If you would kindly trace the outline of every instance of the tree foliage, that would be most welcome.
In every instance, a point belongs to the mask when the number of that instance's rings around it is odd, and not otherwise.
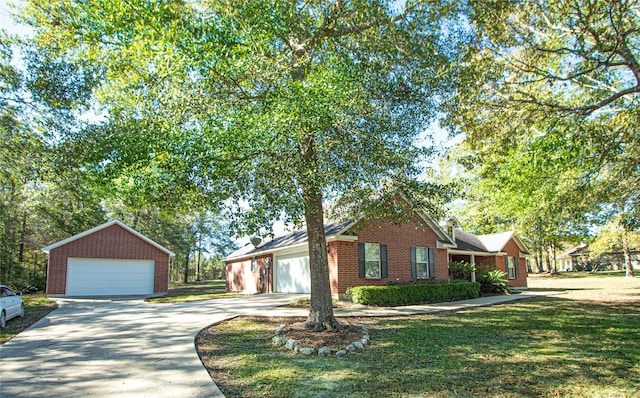
[[[68,138],[70,142],[82,142],[81,149],[94,149],[94,169],[111,180],[150,170],[150,181],[159,184],[158,194],[174,193],[188,206],[200,202],[213,207],[230,206],[236,232],[253,234],[268,231],[270,223],[279,219],[306,223],[309,239],[312,294],[309,326],[338,326],[332,311],[323,225],[324,201],[343,194],[365,203],[375,191],[396,190],[399,183],[414,180],[426,151],[412,142],[435,115],[436,105],[449,90],[450,66],[456,54],[455,29],[449,29],[439,2],[409,2],[400,5],[385,1],[202,1],[198,2],[166,1],[32,1],[22,11],[23,20],[36,28],[35,45],[45,48],[50,60],[71,64],[90,77],[94,107],[105,120]]]
[[[534,0],[515,2],[478,0],[461,3],[458,10],[468,17],[468,29],[477,38],[469,47],[459,75],[461,82],[454,100],[449,102],[448,123],[466,134],[466,142],[471,161],[494,196],[509,195],[505,201],[496,198],[488,203],[502,203],[495,215],[517,219],[531,234],[554,240],[560,239],[585,222],[585,215],[598,222],[621,217],[626,230],[638,229],[638,186],[640,171],[640,137],[637,132],[640,77],[638,60],[640,15],[637,2],[612,0],[547,2]]]

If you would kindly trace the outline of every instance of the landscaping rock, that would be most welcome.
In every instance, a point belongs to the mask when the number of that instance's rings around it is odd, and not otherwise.
[[[297,346],[298,344],[296,340],[292,339],[288,339],[285,344],[286,348],[292,350],[294,350]]]
[[[366,334],[368,334],[368,329],[363,325],[353,325],[356,327],[360,329]]]
[[[285,345],[288,339],[286,337],[278,336],[274,336],[272,339],[273,344],[277,346]]]
[[[360,350],[364,348],[364,345],[360,342],[355,342],[350,345],[353,345],[356,349]]]
[[[363,346],[368,345],[369,341],[370,340],[364,339],[363,340],[362,338],[361,343]]]
[[[280,336],[284,331],[286,329],[286,325],[285,324],[281,324],[278,328],[275,333],[276,336]]]
[[[300,348],[299,351],[300,352],[305,355],[310,355],[314,354],[315,350],[313,348],[305,347],[304,348]]]
[[[338,356],[343,356],[347,354],[347,351],[343,350],[338,350],[340,351],[337,351],[335,355]]]
[[[318,350],[318,355],[326,356],[331,354],[331,349],[327,347],[323,347]]]
[[[347,349],[347,351],[351,352],[356,350],[356,348],[353,344],[349,344],[351,345],[348,345],[346,349]]]

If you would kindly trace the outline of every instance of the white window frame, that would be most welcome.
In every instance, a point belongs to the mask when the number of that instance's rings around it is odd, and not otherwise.
[[[415,247],[416,258],[415,262],[416,272],[416,279],[427,279],[430,277],[429,272],[429,248],[425,247]],[[418,251],[424,251],[424,261],[418,261],[419,256],[418,255]],[[424,276],[420,276],[420,269],[419,265],[424,265]]]
[[[516,272],[515,268],[517,263],[516,257],[506,256],[506,261],[507,275],[508,279],[516,279]]]
[[[382,277],[380,244],[376,243],[364,243],[365,276],[366,279],[379,279]],[[374,246],[378,249],[376,250],[377,254],[377,258],[370,258],[367,256],[369,249]],[[370,263],[372,264],[377,263],[377,275],[369,274],[370,267]]]

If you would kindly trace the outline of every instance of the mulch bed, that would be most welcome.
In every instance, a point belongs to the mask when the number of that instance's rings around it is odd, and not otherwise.
[[[316,332],[305,327],[305,320],[298,318],[285,318],[282,324],[286,324],[287,328],[283,331],[282,336],[296,340],[300,347],[310,347],[316,349],[327,347],[333,350],[339,350],[344,349],[350,344],[356,341],[360,341],[363,335],[362,330],[352,325],[342,321],[343,328],[336,330],[327,330]]]

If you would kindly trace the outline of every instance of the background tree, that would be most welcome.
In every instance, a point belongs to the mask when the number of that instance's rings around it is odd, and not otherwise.
[[[307,324],[317,329],[339,326],[332,311],[324,230],[324,201],[345,193],[363,201],[375,191],[415,177],[424,154],[412,141],[429,124],[438,102],[448,90],[449,67],[455,54],[454,35],[434,2],[408,2],[400,8],[388,1],[317,1],[295,2],[248,1],[158,2],[105,0],[92,2],[30,2],[22,11],[23,20],[36,28],[34,43],[45,47],[49,58],[83,66],[98,81],[91,97],[105,119],[101,126],[69,138],[97,142],[119,142],[101,155],[101,161],[95,163],[101,172],[117,173],[128,168],[151,167],[168,176],[169,190],[217,207],[222,201],[233,206],[234,226],[239,233],[267,232],[273,220],[304,221],[308,232],[311,274],[311,308]]]
[[[624,218],[624,228],[631,230],[638,227],[639,138],[637,134],[638,116],[638,95],[640,91],[640,68],[638,63],[639,23],[638,3],[634,1],[567,1],[547,2],[532,0],[518,2],[480,1],[461,2],[459,10],[468,17],[469,29],[477,39],[470,45],[459,75],[461,82],[455,100],[449,103],[448,123],[466,133],[468,141],[482,148],[486,144],[499,149],[514,146],[537,146],[550,159],[557,157],[567,166],[560,169],[548,168],[549,174],[558,173],[572,185],[564,188],[571,196],[559,195],[557,202],[562,210],[584,203],[593,214],[605,219]],[[569,213],[580,219],[584,214],[570,209]],[[629,267],[627,276],[633,275]]]

